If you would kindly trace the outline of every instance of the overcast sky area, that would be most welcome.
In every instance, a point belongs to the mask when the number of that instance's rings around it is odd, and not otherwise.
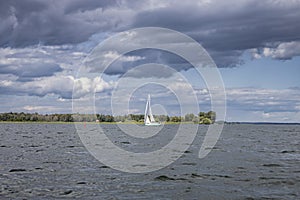
[[[210,92],[202,80],[195,76],[194,68],[183,59],[169,52],[147,49],[130,52],[118,59],[102,74],[96,77],[82,75],[78,78],[78,73],[83,61],[98,44],[115,34],[135,28],[148,27],[159,27],[171,29],[186,34],[204,47],[217,65],[223,80],[227,98],[227,108],[226,121],[271,122],[300,122],[300,0],[242,0],[238,1],[208,0],[197,1],[193,0],[150,0],[146,1],[106,0],[71,0],[49,1],[27,0],[0,1],[0,112],[72,113],[72,97],[84,102],[91,90],[96,92],[96,112],[111,114],[110,98],[119,79],[136,66],[148,63],[156,63],[170,66],[180,73],[191,83],[199,101],[200,110],[206,111],[210,110]],[[173,95],[163,87],[153,86],[152,89],[145,86],[136,90],[130,100],[130,113],[143,113],[147,94],[151,89],[152,101],[156,106],[157,111],[172,115],[178,114],[178,105]],[[159,71],[157,75],[161,79],[172,76],[169,71],[156,65],[150,71]],[[142,80],[150,76],[147,70],[142,74],[137,70],[131,75]],[[105,56],[109,58],[118,57],[117,51],[109,51]],[[187,92],[186,88],[179,82],[175,84],[182,93]],[[77,89],[76,95],[73,92],[74,82]],[[117,44],[114,48],[121,48]]]

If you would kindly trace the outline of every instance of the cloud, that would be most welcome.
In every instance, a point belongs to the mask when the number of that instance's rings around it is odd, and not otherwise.
[[[85,62],[85,65],[88,71],[92,73],[95,72],[99,73],[100,72],[104,72],[105,74],[112,75],[120,75],[125,73],[128,69],[133,67],[137,62],[145,59],[146,58],[140,55],[122,55],[120,54],[116,51],[103,51],[98,51],[94,52],[88,56]]]
[[[54,109],[56,108],[53,106],[34,106],[28,105],[23,107],[24,110],[32,112],[33,111],[39,111],[41,110],[48,111],[48,112],[53,110]]]
[[[104,58],[112,59],[115,60],[113,59],[118,59],[123,62],[132,62],[144,59],[143,57],[139,56],[122,56],[115,51],[108,51],[108,53],[107,51],[105,55],[104,53]]]
[[[56,74],[70,74],[74,70],[80,66],[82,59],[87,55],[83,52],[78,52],[74,47],[65,45],[59,46],[47,46],[37,45],[24,48],[0,48],[0,76],[7,79],[12,80],[22,81],[24,82],[33,80],[34,78],[50,76],[54,76]]]
[[[96,34],[103,32],[112,33],[137,27],[154,26],[169,28],[186,33],[202,44],[210,53],[220,67],[235,66],[242,63],[240,58],[243,52],[250,49],[267,48],[274,45],[280,48],[274,52],[274,58],[287,59],[299,55],[299,48],[281,53],[282,49],[286,49],[285,45],[299,41],[300,26],[298,22],[300,5],[298,1],[285,1],[277,0],[257,1],[243,0],[238,2],[231,0],[226,2],[217,0],[203,1],[166,1],[162,2],[152,0],[140,2],[126,1],[106,1],[89,0],[84,2],[64,0],[58,3],[52,2],[43,2],[31,0],[25,0],[21,2],[11,1],[3,1],[1,5],[0,46],[23,47],[40,43],[48,45],[76,44],[84,42]]]
[[[227,103],[229,107],[233,107],[248,111],[259,111],[267,113],[278,112],[300,112],[299,107],[300,90],[296,89],[280,89],[282,90],[274,89],[250,88],[232,88],[230,89],[226,89],[227,97]]]
[[[296,56],[300,56],[300,41],[291,41],[293,42],[289,42],[281,43],[275,47],[267,47],[259,49],[253,49],[252,52],[252,56],[257,59],[263,57],[270,57],[276,59],[284,60],[291,59]]]
[[[55,76],[39,78],[27,82],[11,81],[4,80],[0,81],[0,88],[1,94],[16,95],[22,95],[37,96],[41,97],[52,94],[56,95],[59,97],[64,99],[79,98],[83,97],[88,94],[96,92],[96,93],[103,92],[110,89],[114,86],[113,82],[107,82],[102,79],[98,77],[91,79],[86,77],[82,77],[76,80],[73,76],[65,76],[61,75],[59,76]],[[74,92],[72,91],[74,86]]]
[[[111,81],[112,82],[107,82],[103,80],[103,79],[99,77],[94,77],[96,78],[92,79],[86,77],[82,77],[78,79],[75,79],[74,84],[74,88],[72,98],[78,99],[77,98],[83,97],[88,94],[92,94],[97,93],[104,92],[104,91],[112,89],[114,87],[114,83]]]
[[[218,51],[210,50],[209,53],[212,58],[218,67],[222,68],[227,67],[234,67],[242,65],[244,62],[241,57],[243,55],[244,51],[240,50],[224,51]]]
[[[170,4],[166,7],[138,12],[132,27],[155,26],[161,26],[181,31],[188,34],[202,44],[212,55],[216,61],[218,66],[222,67],[239,65],[242,62],[238,59],[244,51],[254,48],[262,48],[270,44],[275,44],[295,41],[299,40],[298,34],[300,31],[300,26],[297,22],[300,17],[299,9],[300,5],[298,1],[289,1],[287,4],[286,1],[247,1],[243,0],[238,2],[234,1],[209,1],[209,3],[201,3],[197,4],[193,1],[175,2]],[[298,55],[299,51],[296,49],[291,51],[298,53],[289,53],[291,56]],[[218,54],[222,53],[224,56],[220,58]],[[287,58],[283,56],[282,59]]]
[[[5,80],[0,81],[0,89],[2,96],[0,100],[6,102],[11,102],[22,107],[16,109],[19,111],[38,111],[45,112],[40,106],[45,106],[49,108],[46,112],[53,112],[59,108],[59,112],[65,112],[62,105],[68,105],[66,109],[70,109],[70,104],[66,104],[70,98],[78,98],[82,106],[88,105],[87,95],[96,92],[96,109],[98,113],[110,113],[111,94],[107,94],[115,87],[116,82],[108,82],[98,77],[92,79],[85,77],[79,79],[69,76],[58,77],[46,77],[33,81],[23,83]],[[284,119],[288,122],[299,122],[300,106],[299,100],[300,98],[300,88],[280,89],[246,88],[227,88],[226,90],[228,113],[226,119],[230,121],[283,121]],[[132,97],[127,93],[119,98],[125,99],[130,98],[130,109],[138,109],[142,114],[145,104],[147,94],[152,92],[153,103],[162,105],[168,114],[176,115],[180,114],[179,103],[174,94],[167,89],[157,85],[145,85],[145,87],[140,88],[134,92]],[[206,88],[194,88],[194,94],[196,94],[199,102],[200,110],[207,111],[211,109],[210,105],[211,97],[211,91]],[[184,96],[192,95],[187,88],[186,83],[180,81],[176,84],[171,84],[174,90]],[[35,104],[33,100],[23,103],[24,99],[28,98],[31,96],[37,96],[42,97],[38,104]],[[182,101],[187,108],[191,108],[190,112],[195,112],[194,107],[189,107],[190,101]],[[1,99],[8,97],[7,94],[13,94],[11,101]],[[12,103],[4,103],[2,110],[7,111],[4,109]],[[76,92],[72,94],[74,83]],[[15,101],[18,95],[23,96]],[[52,99],[51,101],[46,99]]]
[[[300,97],[300,90],[296,89],[274,89],[250,88],[245,87],[245,88],[226,88],[227,104],[227,109],[228,113],[226,119],[230,121],[280,121],[280,112],[286,118],[292,121],[298,121],[299,123],[300,118],[296,118],[300,112],[300,105],[299,101]],[[180,106],[185,106],[187,108],[191,108],[188,112],[195,113],[196,111],[195,106],[191,104],[190,99],[184,100],[180,104],[174,94],[169,89],[153,85],[148,85],[136,90],[133,94],[119,95],[115,102],[128,101],[130,98],[129,105],[130,109],[139,108],[139,113],[143,113],[147,95],[153,91],[152,99],[154,104],[159,104],[163,106],[169,114],[177,115],[180,114]],[[207,111],[211,110],[211,93],[217,96],[216,91],[209,90],[205,88],[194,89],[194,94],[196,94],[198,99],[200,111]],[[180,94],[183,96],[191,96],[191,94],[187,88],[187,83],[180,82],[172,84],[172,89],[176,89],[176,94]],[[104,108],[109,108],[110,104],[110,98],[104,100],[102,99],[98,101],[98,105],[103,105],[98,108],[98,112],[104,112]],[[114,112],[124,112],[119,114],[125,114],[127,104],[123,106],[117,107],[119,109],[114,108]]]
[[[138,50],[130,52],[122,56],[114,54],[113,59],[117,59],[113,63],[106,68],[104,72],[109,75],[122,75],[128,72],[127,76],[144,77],[168,77],[174,73],[162,66],[164,65],[179,71],[187,70],[194,67],[184,59],[179,56],[174,54],[170,52],[160,50],[152,49],[141,49],[143,50]],[[98,60],[101,62],[95,62],[90,66],[94,66],[91,71],[95,71],[104,70],[99,66],[106,66],[107,64],[106,59],[111,61],[112,57],[106,56],[108,57]],[[148,65],[146,64],[150,64],[150,65],[141,69],[134,69],[137,67],[143,65]],[[157,64],[162,64],[159,66],[155,65]]]
[[[1,66],[0,71],[1,74],[11,74],[20,77],[19,80],[27,80],[36,77],[50,76],[54,75],[54,73],[63,71],[62,70],[62,69],[59,65],[52,63],[44,63],[40,64],[36,63],[31,63],[33,64],[26,64],[14,66],[12,65]]]
[[[181,34],[165,29],[153,28],[145,29],[141,28],[141,29],[123,32],[118,35],[107,40],[95,48],[93,50],[88,56],[85,63],[88,71],[91,72],[104,72],[111,75],[121,75],[136,66],[148,63],[158,63],[167,65],[178,71],[188,70],[193,67],[188,61],[197,67],[201,65],[206,66],[215,66],[203,48],[202,48],[192,39]],[[121,54],[125,54],[118,58]]]
[[[105,9],[111,6],[116,6],[113,10],[118,9],[118,6],[115,1],[104,1],[88,0],[83,3],[80,1],[76,1],[44,2],[32,0],[25,0],[21,2],[17,1],[5,1],[0,4],[4,11],[0,17],[2,22],[0,26],[0,46],[5,47],[23,47],[36,44],[40,42],[47,45],[51,45],[72,44],[86,41],[92,35],[96,33],[107,29],[111,30],[116,27],[118,22],[121,18],[111,11]]]
[[[172,70],[168,67],[160,64],[150,63],[145,63],[147,64],[139,65],[139,66],[128,71],[123,77],[127,77],[146,78],[153,77],[158,78],[167,78],[171,77],[174,73],[174,70]]]
[[[181,1],[171,0],[161,1],[157,0],[139,1],[115,0],[88,0],[83,2],[78,0],[63,0],[59,2],[30,0],[16,1],[0,1],[0,99],[8,96],[17,98],[22,97],[15,102],[23,105],[17,109],[43,109],[42,105],[29,105],[35,100],[31,98],[37,96],[44,100],[54,96],[61,104],[71,98],[83,98],[90,93],[109,93],[115,84],[108,79],[86,76],[76,79],[75,74],[81,66],[81,62],[96,45],[115,33],[137,27],[156,26],[173,29],[185,33],[203,45],[219,67],[233,67],[243,64],[243,54],[249,50],[254,59],[268,57],[274,59],[285,60],[300,56],[300,42],[299,38],[300,26],[300,6],[299,1],[268,0],[264,1],[254,0],[229,1],[211,0],[196,1],[192,0]],[[150,49],[139,50],[127,53],[121,56],[118,50],[135,44],[129,42],[114,41],[108,51],[95,63],[95,67],[89,72],[99,72],[105,60],[118,58],[105,72],[104,76],[115,80],[116,76],[120,77],[126,73],[132,78],[169,78],[172,74],[167,68],[155,66],[141,70],[137,69],[132,71],[133,67],[147,63],[157,63],[167,65],[178,71],[189,70],[192,66],[183,59],[169,52]],[[280,113],[285,113],[286,117],[292,113],[299,112],[299,89],[290,89],[276,90],[256,88],[232,88],[227,90],[229,107],[233,109],[253,113],[258,117],[271,119]],[[165,44],[172,43],[177,49],[186,50],[177,45],[181,43],[168,35],[160,35],[154,32],[144,34],[145,38],[152,35],[158,35],[157,40],[147,40],[148,44]],[[203,89],[195,89],[195,93],[203,104],[208,108],[210,99],[209,92]],[[161,100],[168,103],[169,93],[161,92]],[[25,104],[21,102],[26,98],[31,100]],[[177,105],[174,99],[175,104],[170,103],[168,109]],[[77,91],[73,94],[74,83]],[[50,102],[48,106],[59,104]],[[6,99],[6,106],[11,101]],[[134,33],[127,33],[134,37]]]
[[[94,0],[85,0],[84,2],[80,0],[68,0],[64,9],[65,13],[70,14],[70,13],[79,12],[83,12],[96,9],[96,8],[100,8],[105,9],[112,6],[116,6],[118,5],[116,0],[100,0],[102,1]]]

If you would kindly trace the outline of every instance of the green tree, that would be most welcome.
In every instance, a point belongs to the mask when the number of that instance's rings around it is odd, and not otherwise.
[[[199,117],[198,116],[194,116],[193,121],[192,119],[193,123],[197,124],[198,122],[199,124]]]
[[[195,116],[193,113],[189,113],[191,114],[186,114],[184,118],[185,121],[190,122],[188,121],[193,121],[193,120]]]
[[[211,120],[213,124],[215,122],[216,118],[216,112],[212,111],[209,111],[207,114],[207,118]]]
[[[204,118],[202,122],[204,124],[208,124],[206,125],[211,124],[212,124],[212,121],[208,118]]]
[[[181,122],[181,117],[176,116],[172,116],[170,119],[171,122]]]
[[[206,113],[204,112],[199,112],[199,117],[201,118],[202,117],[206,117]]]

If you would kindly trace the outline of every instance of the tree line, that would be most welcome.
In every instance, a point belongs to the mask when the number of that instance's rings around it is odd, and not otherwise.
[[[7,113],[0,113],[0,121],[24,122],[126,122],[130,121],[137,122],[144,122],[144,115],[140,114],[132,114],[120,116],[116,116],[101,114],[47,114],[16,112],[9,112]],[[216,114],[213,110],[208,112],[201,112],[196,115],[192,113],[181,116],[156,115],[154,117],[156,121],[163,122],[175,122],[173,123],[182,122],[191,122],[203,124],[211,124],[215,122],[216,118]]]

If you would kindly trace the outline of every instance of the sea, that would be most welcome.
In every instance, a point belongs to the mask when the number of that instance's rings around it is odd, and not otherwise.
[[[200,159],[198,154],[209,126],[203,125],[185,124],[184,129],[188,135],[192,129],[198,128],[196,136],[187,149],[180,157],[170,164],[158,170],[141,173],[119,171],[95,158],[82,142],[75,126],[81,126],[88,129],[94,126],[101,126],[102,130],[115,145],[130,152],[149,152],[165,147],[175,136],[180,125],[171,124],[163,126],[158,134],[145,138],[137,138],[127,134],[123,134],[118,124],[97,125],[93,124],[76,124],[26,123],[0,123],[0,199],[131,199],[249,199],[300,199],[300,125],[278,124],[225,124],[219,139],[208,155]],[[107,153],[113,159],[119,155]],[[128,128],[133,125],[127,124]]]

